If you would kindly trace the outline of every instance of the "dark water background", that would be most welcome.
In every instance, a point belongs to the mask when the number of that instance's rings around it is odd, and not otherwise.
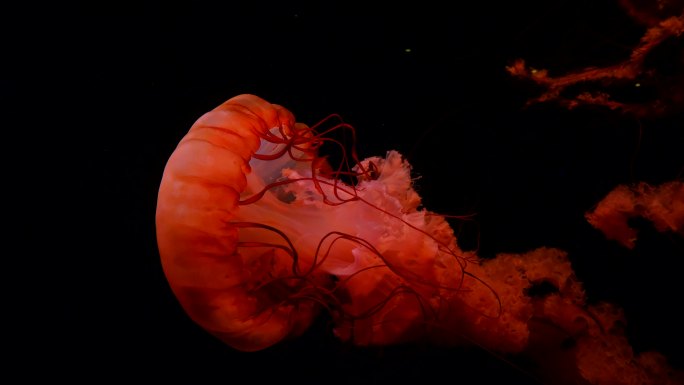
[[[626,309],[628,334],[636,351],[656,349],[668,356],[676,367],[684,368],[681,269],[682,239],[655,232],[647,223],[638,223],[642,238],[631,252],[608,240],[587,224],[582,215],[618,184],[642,181],[657,184],[682,176],[684,135],[681,113],[655,119],[641,119],[600,108],[580,108],[570,112],[551,103],[524,108],[526,99],[539,94],[530,84],[510,78],[504,68],[517,58],[556,74],[589,66],[609,65],[627,57],[644,30],[611,1],[526,1],[497,5],[493,2],[380,4],[290,2],[225,2],[221,5],[193,1],[183,5],[147,2],[65,6],[58,18],[47,14],[33,21],[37,26],[49,20],[36,45],[15,44],[30,60],[5,82],[5,95],[14,101],[32,101],[20,120],[29,137],[39,137],[49,156],[42,166],[20,175],[34,184],[37,198],[21,224],[31,232],[27,250],[41,250],[35,281],[48,284],[27,306],[41,299],[32,334],[38,342],[22,354],[38,363],[32,373],[92,383],[111,378],[131,383],[225,384],[252,383],[340,384],[487,383],[506,380],[509,384],[536,383],[527,373],[478,348],[436,348],[424,345],[360,349],[335,341],[324,318],[302,337],[256,353],[238,353],[207,334],[187,318],[172,295],[161,270],[154,232],[156,193],[166,159],[196,118],[232,96],[249,92],[289,108],[301,122],[312,123],[336,112],[357,129],[359,156],[381,155],[393,148],[403,153],[413,165],[419,191],[428,210],[451,214],[477,213],[476,222],[458,226],[463,248],[478,249],[482,257],[549,246],[566,249],[591,301],[606,300]],[[35,132],[29,129],[34,114],[49,117]],[[649,99],[650,95],[623,89],[626,98]]]

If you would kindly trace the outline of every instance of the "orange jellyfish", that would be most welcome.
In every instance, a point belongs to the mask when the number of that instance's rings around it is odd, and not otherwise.
[[[197,121],[170,157],[160,186],[156,219],[159,248],[166,276],[177,298],[195,321],[233,347],[243,350],[259,350],[306,329],[319,309],[326,308],[337,317],[336,335],[362,345],[396,343],[414,338],[430,326],[426,319],[436,320],[450,315],[445,310],[457,299],[471,297],[473,312],[486,319],[498,318],[500,305],[494,290],[478,278],[477,267],[457,246],[452,231],[443,218],[418,209],[421,200],[412,188],[409,165],[395,152],[389,152],[386,158],[369,158],[350,169],[333,171],[315,152],[326,137],[301,124],[297,124],[289,111],[251,95],[241,95],[226,102]],[[334,177],[349,174],[358,180],[357,185],[346,185]],[[348,128],[342,123],[331,129]]]
[[[421,208],[421,200],[412,185],[410,165],[394,150],[384,156],[359,160],[353,149],[348,155],[340,145],[344,161],[334,170],[317,151],[324,142],[337,143],[325,137],[328,131],[353,128],[336,120],[328,130],[297,123],[290,111],[252,95],[238,95],[199,118],[180,142],[167,163],[159,190],[156,218],[158,244],[163,268],[172,290],[187,314],[199,325],[234,348],[245,351],[260,350],[302,333],[322,310],[332,315],[335,336],[357,345],[388,345],[422,340],[445,345],[469,344],[497,353],[526,353],[550,368],[543,378],[554,383],[625,384],[636,378],[652,384],[679,384],[660,354],[647,352],[635,355],[618,325],[624,320],[619,308],[608,304],[587,306],[584,291],[563,251],[544,247],[524,254],[503,254],[488,261],[459,248],[453,231],[443,217]],[[551,342],[572,339],[575,343],[563,350]],[[549,285],[546,295],[533,294],[536,285]]]

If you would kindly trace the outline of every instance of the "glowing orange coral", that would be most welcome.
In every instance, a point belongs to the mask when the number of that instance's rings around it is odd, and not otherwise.
[[[679,12],[662,20],[654,21],[653,16],[638,11],[632,2],[623,0],[623,3],[633,17],[638,18],[642,16],[649,21],[650,28],[645,32],[638,46],[633,49],[629,58],[612,66],[600,67],[592,67],[558,76],[550,76],[547,69],[530,69],[523,59],[519,59],[505,69],[512,75],[519,78],[529,79],[545,88],[541,95],[529,101],[528,104],[551,101],[556,101],[570,109],[583,105],[599,105],[632,113],[638,116],[658,115],[671,111],[679,110],[684,100],[684,94],[681,87],[672,84],[681,84],[683,74],[673,75],[672,79],[661,75],[655,76],[644,68],[644,64],[650,52],[670,37],[679,38],[684,32],[684,15],[681,4],[670,4]],[[613,82],[632,80],[639,86],[637,79],[641,76],[653,77],[653,81],[659,85],[659,97],[651,102],[643,103],[629,103],[616,100],[606,91],[585,91],[567,95],[563,94],[570,86],[595,82]],[[680,65],[684,65],[683,56],[679,55]]]
[[[595,209],[586,214],[586,218],[593,226],[602,231],[608,239],[615,240],[627,248],[634,248],[637,235],[637,231],[629,226],[628,219],[634,217],[642,217],[652,222],[658,231],[670,231],[684,236],[684,183],[677,181],[673,181],[654,187],[644,183],[640,183],[632,187],[622,185],[615,188],[599,203]]]

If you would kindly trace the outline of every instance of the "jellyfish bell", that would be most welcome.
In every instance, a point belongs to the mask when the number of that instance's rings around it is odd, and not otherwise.
[[[248,185],[245,174],[250,172],[249,161],[260,146],[260,137],[266,135],[271,127],[295,128],[293,115],[281,107],[271,105],[249,94],[232,99],[199,118],[179,144],[167,162],[159,189],[156,217],[157,239],[163,268],[168,281],[176,297],[191,318],[205,329],[237,349],[249,351],[263,349],[279,341],[288,335],[301,333],[312,321],[317,311],[317,305],[312,302],[276,305],[302,284],[285,280],[267,285],[275,279],[286,275],[287,267],[278,256],[282,251],[277,249],[260,250],[261,252],[238,250],[239,239],[238,228],[230,223],[239,207],[240,192]]]

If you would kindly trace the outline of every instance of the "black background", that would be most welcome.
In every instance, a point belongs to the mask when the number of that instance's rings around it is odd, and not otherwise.
[[[642,119],[601,108],[586,107],[568,111],[551,103],[524,108],[526,100],[539,94],[535,87],[510,77],[504,68],[518,58],[557,74],[586,67],[609,65],[626,58],[645,30],[611,1],[527,1],[498,4],[489,2],[445,3],[432,2],[359,4],[351,2],[190,2],[180,5],[157,2],[61,5],[38,16],[27,10],[27,22],[15,35],[40,31],[36,40],[9,39],[18,59],[3,79],[3,95],[17,120],[20,142],[30,144],[12,168],[32,203],[21,209],[20,227],[30,235],[22,253],[32,267],[19,290],[28,294],[15,318],[31,327],[30,340],[17,355],[34,364],[25,374],[90,382],[111,378],[131,382],[202,384],[253,383],[348,384],[439,382],[479,384],[505,380],[512,384],[535,383],[530,373],[478,348],[438,348],[422,345],[360,349],[335,341],[325,317],[302,337],[256,353],[239,353],[207,334],[186,317],[165,282],[156,247],[154,221],[156,194],[166,160],[195,119],[225,100],[240,93],[252,93],[289,108],[299,120],[311,124],[335,112],[356,128],[360,157],[379,155],[396,148],[411,161],[425,208],[445,214],[478,213],[474,222],[453,221],[463,248],[476,249],[484,259],[502,252],[524,252],[544,245],[567,250],[590,300],[615,302],[626,310],[630,340],[637,351],[654,349],[666,354],[674,365],[683,368],[682,335],[681,238],[656,232],[646,223],[638,223],[642,237],[634,251],[624,249],[587,225],[582,215],[618,184],[642,181],[657,184],[682,176],[684,135],[681,112],[663,117]],[[649,98],[630,89],[629,98]],[[39,159],[39,167],[30,166],[27,159]]]

